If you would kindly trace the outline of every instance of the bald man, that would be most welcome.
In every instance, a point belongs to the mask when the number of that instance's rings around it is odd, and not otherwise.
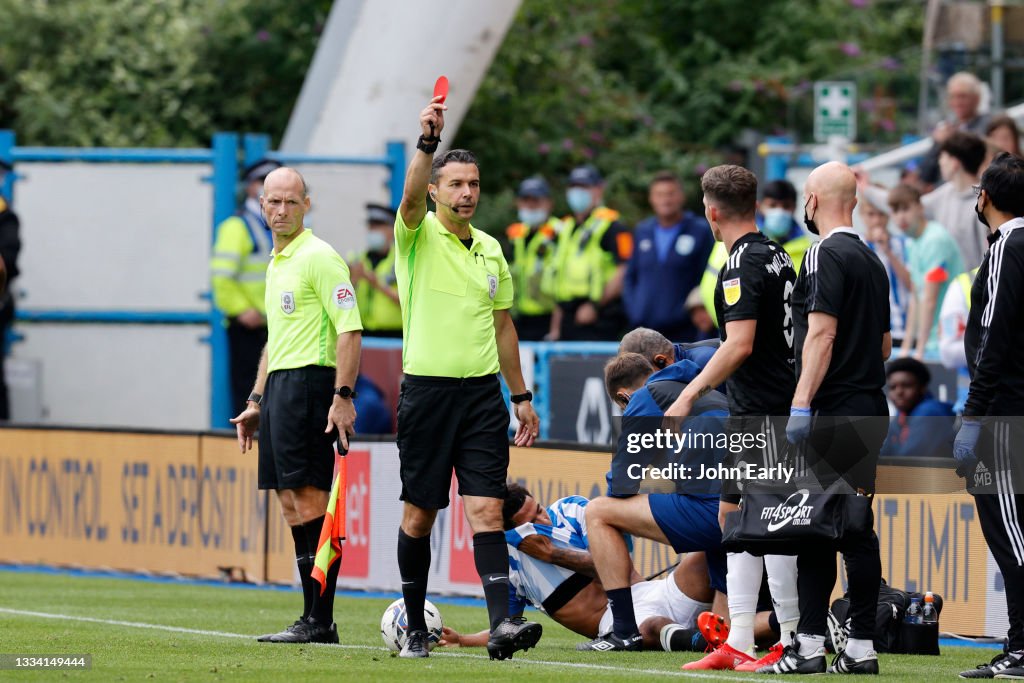
[[[235,424],[242,453],[250,449],[257,427],[259,431],[258,487],[277,491],[283,516],[292,533],[305,602],[300,618],[280,632],[258,637],[261,643],[339,643],[337,628],[333,621],[333,605],[340,560],[331,564],[321,585],[312,572],[333,478],[335,438],[346,448],[348,434],[353,433],[356,414],[353,401],[361,347],[361,322],[348,267],[335,250],[304,227],[304,217],[312,205],[306,184],[299,172],[286,167],[271,172],[265,179],[260,204],[264,220],[271,230],[274,248],[266,276],[267,340],[246,409],[230,422]]]
[[[807,251],[792,296],[797,382],[786,436],[824,489],[838,483],[858,498],[845,498],[863,532],[847,531],[837,548],[843,553],[849,580],[852,625],[849,640],[828,669],[836,673],[878,674],[878,664],[872,641],[881,572],[878,543],[868,497],[874,492],[876,464],[887,426],[887,407],[882,388],[885,382],[884,362],[891,350],[888,277],[881,261],[851,228],[856,200],[856,178],[847,166],[833,161],[812,171],[804,187],[804,220],[809,230],[823,239]],[[814,546],[798,555],[798,586],[800,613],[797,642],[787,648],[779,663],[758,670],[765,673],[820,673],[826,670],[824,643],[830,595],[837,579],[835,548]],[[844,634],[836,634],[832,641],[841,649]],[[876,416],[880,419],[866,420],[860,416]]]

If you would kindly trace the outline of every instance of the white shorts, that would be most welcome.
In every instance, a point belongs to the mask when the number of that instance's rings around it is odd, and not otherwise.
[[[685,595],[678,587],[675,581],[674,572],[664,579],[640,582],[633,585],[631,590],[634,606],[634,611],[638,627],[650,617],[665,617],[685,628],[694,628],[698,614],[711,608],[711,604],[698,602]],[[605,612],[600,621],[598,635],[603,636],[612,632],[613,618],[610,606]]]

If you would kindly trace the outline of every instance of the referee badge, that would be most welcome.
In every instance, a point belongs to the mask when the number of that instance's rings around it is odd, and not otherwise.
[[[723,281],[724,298],[727,305],[734,305],[741,299],[741,287],[739,278],[732,279]]]
[[[488,287],[488,291],[489,297],[492,301],[495,298],[497,289],[498,281],[496,275],[487,274]]]
[[[293,291],[285,291],[281,293],[281,307],[283,312],[290,315],[295,309],[295,303]]]

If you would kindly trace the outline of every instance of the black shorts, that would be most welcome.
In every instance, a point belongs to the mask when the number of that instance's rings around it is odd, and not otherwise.
[[[509,458],[508,430],[510,419],[496,375],[463,379],[406,375],[402,385],[398,406],[397,444],[399,451],[402,491],[400,499],[423,509],[442,509],[448,506],[451,477],[454,468],[459,494],[504,499]]]
[[[260,418],[259,441],[258,489],[294,489],[311,486],[327,491],[331,489],[334,466],[334,448],[335,434],[324,434],[328,413],[332,404],[335,376],[335,368],[320,366],[308,366],[303,368],[274,371],[268,376]]]
[[[785,429],[787,418],[775,416],[733,416],[727,419],[730,434],[747,434],[754,436],[763,435],[764,449],[758,446],[738,452],[729,451],[725,458],[725,466],[734,468],[742,463],[751,463],[763,468],[772,468],[781,462],[789,462],[789,445],[786,439]],[[731,478],[725,478],[722,483],[721,501],[736,505],[740,503],[744,482]]]

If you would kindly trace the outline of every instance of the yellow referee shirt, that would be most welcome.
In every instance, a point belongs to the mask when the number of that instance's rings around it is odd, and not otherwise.
[[[511,308],[513,301],[513,287],[509,269],[498,242],[489,235],[470,226],[473,243],[469,249],[439,221],[433,212],[427,212],[420,225],[413,228],[406,226],[399,211],[395,221],[396,276],[403,317],[403,372],[413,375],[463,378],[483,376],[500,372],[494,326],[493,311]]]
[[[348,267],[340,256],[329,244],[314,236],[310,229],[306,229],[279,253],[274,253],[267,270],[265,301],[268,325],[268,372],[314,365],[336,367],[336,339],[340,333],[362,330],[362,326]]]

